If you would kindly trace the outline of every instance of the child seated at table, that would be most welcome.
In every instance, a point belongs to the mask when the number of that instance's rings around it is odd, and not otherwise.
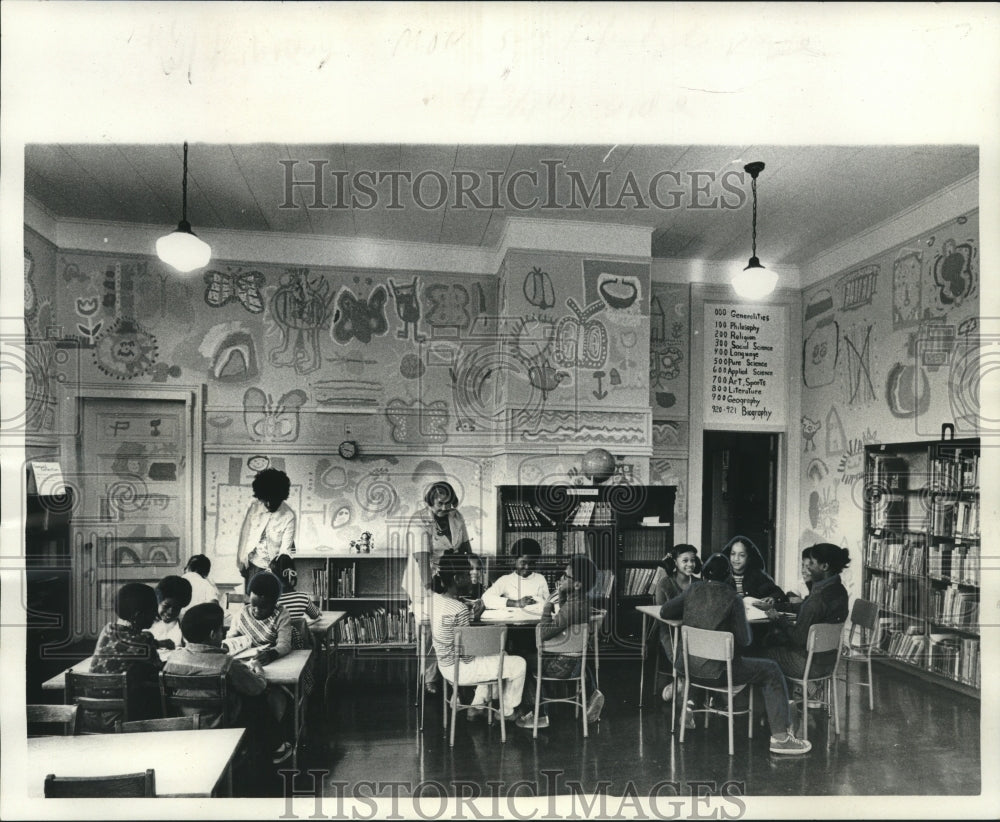
[[[228,656],[221,646],[225,631],[223,610],[217,602],[206,602],[188,608],[180,621],[185,645],[170,656],[163,669],[166,673],[180,675],[226,675],[229,727],[247,727],[252,738],[258,740],[261,748],[273,757],[277,754],[283,743],[278,725],[264,698],[267,683],[259,664],[253,660],[245,663]],[[200,728],[223,728],[223,713],[200,711]],[[201,692],[178,690],[178,696],[200,696]]]
[[[191,584],[182,577],[169,574],[158,582],[155,589],[158,606],[158,617],[149,630],[156,641],[160,658],[165,660],[171,652],[182,645],[183,641],[179,618],[182,610],[190,604],[192,593]]]
[[[289,613],[277,604],[281,589],[281,584],[278,578],[269,572],[255,574],[250,583],[250,600],[237,614],[225,639],[224,647],[233,655],[249,648],[257,649],[250,658],[264,666],[288,654],[291,650],[304,648],[304,644],[298,631],[293,629]],[[267,694],[268,702],[275,717],[280,721],[287,711],[288,699],[284,694],[276,689],[268,689]],[[311,671],[307,668],[303,676],[303,687],[306,693],[310,691],[314,682]],[[292,745],[285,743],[290,753]]]
[[[499,609],[507,607],[524,608],[535,607],[540,610],[549,597],[549,588],[544,576],[535,572],[538,558],[541,554],[541,547],[537,541],[531,538],[523,538],[516,541],[510,551],[515,558],[514,571],[498,578],[482,595],[483,604],[488,609]]]
[[[293,623],[298,620],[311,619],[318,619],[321,614],[319,609],[308,594],[297,590],[297,574],[294,561],[288,554],[282,554],[270,563],[270,572],[277,577],[281,584],[281,593],[276,604],[288,612]]]
[[[117,593],[116,602],[117,621],[106,624],[99,634],[90,669],[91,673],[129,673],[129,719],[141,719],[157,717],[160,712],[158,673],[163,664],[158,655],[156,641],[149,632],[157,614],[157,597],[153,588],[143,583],[133,582],[122,586]],[[78,720],[82,731],[113,732],[115,721],[123,717],[112,712],[81,711]]]
[[[211,561],[205,554],[196,554],[191,557],[186,564],[183,576],[190,584],[192,588],[192,595],[188,608],[206,602],[220,602],[219,590],[213,581],[207,579],[211,569]]]
[[[593,611],[588,595],[596,582],[597,570],[592,560],[582,553],[572,556],[558,584],[555,594],[545,602],[539,624],[544,650],[542,676],[547,677],[571,679],[580,675],[580,657],[558,653],[559,644],[568,636],[568,627],[589,622]],[[516,722],[519,727],[534,728],[534,696],[536,688],[531,683],[537,671],[537,659],[529,660],[528,671],[529,683],[520,707],[521,715]],[[587,719],[589,723],[598,721],[605,699],[596,686],[589,666],[586,673],[590,697],[587,707]],[[550,725],[544,702],[539,709],[538,728],[546,728]],[[560,607],[558,613],[554,613],[557,601]]]

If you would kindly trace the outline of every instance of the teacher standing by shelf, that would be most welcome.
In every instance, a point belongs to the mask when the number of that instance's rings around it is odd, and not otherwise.
[[[240,534],[237,555],[238,568],[245,581],[245,593],[249,595],[251,582],[254,576],[269,570],[270,563],[281,554],[294,555],[294,541],[296,526],[296,515],[286,503],[290,493],[290,480],[284,471],[271,468],[266,468],[257,473],[252,484],[254,499],[249,506],[244,519]]]
[[[416,623],[428,618],[434,579],[437,573],[440,558],[447,553],[471,554],[471,546],[463,515],[457,510],[459,499],[452,485],[444,480],[430,484],[424,495],[425,508],[417,511],[411,522],[410,528],[411,538],[408,542],[409,556],[402,589],[408,594]],[[437,664],[431,647],[424,680],[429,691],[436,691]]]

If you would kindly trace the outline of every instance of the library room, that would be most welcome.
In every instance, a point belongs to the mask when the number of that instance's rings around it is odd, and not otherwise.
[[[627,797],[685,796],[696,782],[724,809],[759,796],[980,794],[980,355],[992,344],[980,316],[979,150],[973,146],[236,144],[175,144],[28,143],[24,152],[23,475],[25,725],[28,796],[256,797],[278,812],[289,793],[402,800],[530,796],[599,797],[608,815]]]

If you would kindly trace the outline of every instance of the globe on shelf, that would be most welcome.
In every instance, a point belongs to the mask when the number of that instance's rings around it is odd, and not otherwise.
[[[591,478],[592,483],[599,484],[609,479],[615,473],[615,457],[604,448],[596,448],[584,453],[581,462],[581,473]]]

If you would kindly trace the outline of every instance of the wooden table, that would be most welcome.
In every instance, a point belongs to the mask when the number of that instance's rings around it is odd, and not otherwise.
[[[44,779],[47,774],[78,777],[114,775],[155,769],[156,797],[208,797],[213,795],[219,782],[226,776],[231,795],[231,761],[246,731],[240,728],[117,734],[100,734],[72,736],[47,736],[27,739],[27,757],[25,765],[29,796],[44,796]]]
[[[334,628],[346,615],[347,611],[322,611],[319,618],[306,625],[316,640],[324,660],[323,683],[327,681],[332,668],[330,663],[337,646]]]
[[[293,768],[297,766],[298,750],[305,718],[305,706],[306,696],[302,689],[302,677],[311,656],[311,650],[295,650],[263,667],[262,672],[269,686],[278,687],[289,696],[293,703],[294,731]],[[48,680],[41,686],[45,690],[65,690],[65,676],[68,670],[85,673],[90,671],[93,657],[88,657]]]
[[[486,609],[481,615],[477,622],[488,625],[535,625],[541,621],[541,613],[521,608],[506,607],[499,609]]]

